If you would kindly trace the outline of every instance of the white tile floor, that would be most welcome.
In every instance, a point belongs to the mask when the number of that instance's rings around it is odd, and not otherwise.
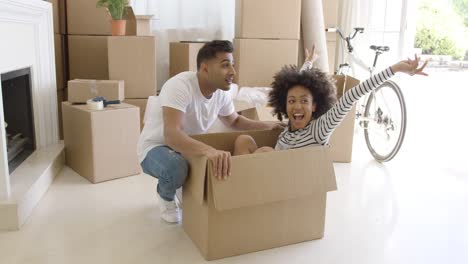
[[[363,145],[362,134],[357,134],[355,139],[354,160],[351,164],[335,164],[339,191],[329,192],[325,235],[323,239],[220,260],[212,263],[400,263],[446,263],[457,264],[468,263],[468,171],[466,155],[466,131],[460,123],[467,119],[456,119],[465,113],[461,96],[467,94],[459,84],[435,86],[444,91],[428,88],[430,80],[424,80],[406,94],[411,120],[404,146],[397,158],[389,163],[381,164],[374,162]],[[205,263],[204,259],[179,225],[168,225],[160,221],[155,196],[156,180],[148,176],[135,176],[93,185],[66,167],[55,181],[27,222],[19,232],[0,232],[0,263],[10,264],[29,263],[39,264],[88,263]],[[438,133],[447,130],[446,122],[456,121],[450,135],[439,138]],[[447,100],[453,103],[442,107],[445,93],[458,96]],[[425,92],[427,100],[417,100],[417,93]],[[428,122],[434,118],[443,118],[443,123]],[[422,125],[428,120],[427,127],[415,126]]]

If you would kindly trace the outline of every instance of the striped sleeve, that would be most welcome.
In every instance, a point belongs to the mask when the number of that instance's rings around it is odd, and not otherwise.
[[[347,91],[338,101],[337,103],[317,120],[318,124],[316,127],[318,137],[316,138],[318,142],[324,144],[328,143],[329,138],[334,129],[338,126],[353,106],[354,102],[358,101],[361,97],[380,86],[384,82],[392,77],[394,74],[390,67],[383,71],[371,77],[370,78]]]

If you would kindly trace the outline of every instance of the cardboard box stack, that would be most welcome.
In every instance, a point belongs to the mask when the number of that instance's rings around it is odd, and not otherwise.
[[[138,107],[128,104],[111,104],[100,110],[91,109],[85,104],[88,100],[97,96],[102,96],[108,101],[122,101],[124,97],[124,80],[98,80],[76,79],[68,82],[68,102],[62,102],[66,164],[80,175],[95,183],[137,174],[140,173],[140,167],[138,163],[136,151],[140,128],[140,115]]]
[[[69,57],[70,79],[95,79],[104,80],[109,79],[108,58],[107,44],[108,38],[111,34],[111,17],[105,8],[96,8],[96,0],[67,0],[67,22],[69,49]],[[150,35],[151,31],[150,22],[151,16],[135,16],[131,7],[126,7],[125,13],[126,25],[126,35]]]
[[[77,79],[92,79],[105,80],[109,79],[107,57],[107,36],[111,35],[110,16],[105,8],[96,8],[96,0],[67,0],[67,26],[69,50],[68,48],[69,62],[70,80]]]
[[[170,77],[174,76],[181,72],[188,71],[197,71],[197,63],[196,61],[198,52],[205,43],[206,42],[188,41],[183,41],[179,42],[170,42],[170,61],[169,65],[170,69],[169,71]]]
[[[125,92],[124,98],[138,99],[138,106],[145,106],[143,102],[147,97],[155,94],[156,86],[156,63],[155,38],[151,32],[151,21],[152,15],[141,15],[135,16],[131,7],[126,7],[125,13],[126,25],[126,36],[111,37],[111,18],[106,8],[96,8],[96,0],[67,0],[67,16],[69,71],[69,80],[83,79],[98,80],[124,80]],[[89,94],[82,94],[82,96],[89,96]],[[144,112],[144,108],[140,110]]]
[[[47,2],[50,2],[52,6],[53,18],[54,42],[55,55],[56,77],[57,99],[58,103],[59,133],[60,139],[63,139],[63,135],[61,115],[62,115],[60,106],[62,101],[66,101],[67,97],[67,88],[66,84],[68,76],[67,48],[66,35],[66,5],[65,0],[47,0]]]
[[[140,108],[140,115],[143,116],[147,102],[149,96],[155,96],[157,88],[156,69],[156,40],[155,36],[125,36],[121,37],[109,37],[108,42],[108,51],[109,73],[109,79],[124,80],[125,84],[125,102],[136,105]],[[143,123],[141,123],[141,128],[143,127]]]
[[[300,32],[301,10],[301,0],[292,0],[288,1],[276,0],[236,0],[235,37],[234,42],[235,48],[234,53],[236,69],[237,73],[235,81],[239,84],[239,87],[269,87],[273,79],[273,75],[285,65],[296,65],[298,61]]]

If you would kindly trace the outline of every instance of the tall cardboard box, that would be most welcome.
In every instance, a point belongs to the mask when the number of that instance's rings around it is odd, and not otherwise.
[[[64,35],[56,34],[54,34],[55,59],[56,73],[56,82],[57,90],[61,90],[65,88],[66,86],[66,81],[67,77],[66,76],[67,72],[66,67],[68,66],[65,59],[66,58],[65,51],[65,39]]]
[[[67,28],[68,34],[73,35],[111,35],[111,17],[108,12],[106,8],[97,8],[96,6],[97,0],[67,0],[66,8],[67,12]]]
[[[109,75],[110,79],[125,81],[125,98],[147,98],[156,94],[157,87],[156,78],[156,38],[153,36],[117,36],[115,37],[109,37],[108,48]]]
[[[95,97],[98,96],[104,97],[107,101],[113,100],[117,100],[124,101],[124,81],[120,80],[94,80],[80,79],[76,79],[68,82],[68,101],[72,103],[86,103],[86,101]]]
[[[335,162],[352,162],[352,151],[353,143],[354,127],[356,115],[356,106],[354,106],[346,116],[340,124],[334,131],[331,137],[329,142],[330,148],[330,155],[331,159]],[[359,84],[359,80],[356,79],[350,76],[346,76],[334,75],[334,79],[336,80],[337,94],[337,98],[341,98],[344,92]]]
[[[137,144],[140,132],[139,111],[137,107],[126,104],[112,105],[105,108],[105,110],[89,110],[86,105],[73,105],[67,101],[62,103],[63,124],[66,158],[66,165],[91,182],[95,183],[137,174],[141,172],[137,156]]]
[[[140,128],[143,129],[144,123],[144,118],[148,99],[125,99],[125,103],[136,106],[139,108],[140,112]]]
[[[197,63],[196,59],[197,59],[198,52],[205,43],[203,42],[170,42],[170,61],[169,65],[170,69],[170,77],[174,76],[181,72],[188,71],[197,71]]]
[[[282,0],[236,0],[235,19],[235,38],[251,38],[274,39],[300,39],[301,6],[301,0],[290,0],[286,1]]]
[[[206,259],[211,260],[317,239],[324,236],[326,201],[327,192],[336,190],[336,183],[333,165],[327,154],[326,147],[319,146],[283,151],[277,151],[232,157],[231,175],[226,181],[219,181],[214,177],[205,157],[190,158],[190,174],[183,188],[183,228]],[[235,138],[239,135],[248,133],[253,136],[259,146],[275,146],[279,131],[251,131],[200,135],[194,138],[221,150],[232,151]]]
[[[62,141],[63,139],[63,128],[62,109],[62,102],[67,101],[68,93],[66,88],[62,90],[57,90],[57,103],[58,109],[57,114],[58,112],[59,133],[59,137]]]
[[[65,0],[45,0],[51,3],[53,8],[53,13],[54,33],[57,34],[66,34],[66,13]]]
[[[108,36],[78,36],[68,35],[69,72],[70,78],[71,80],[76,79],[90,79],[105,80],[109,79],[107,40]]]
[[[245,86],[250,87],[270,87],[273,80],[274,74],[281,70],[282,67],[286,65],[297,65],[298,61],[299,44],[299,40],[277,40],[255,39],[234,39],[234,53],[235,67],[237,74],[235,78],[236,83],[241,87]]]

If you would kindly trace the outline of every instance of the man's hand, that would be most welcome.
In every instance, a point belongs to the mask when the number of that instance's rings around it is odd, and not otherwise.
[[[403,60],[392,66],[391,65],[392,70],[394,73],[398,72],[402,72],[412,76],[415,75],[419,75],[428,76],[428,74],[424,72],[423,71],[426,66],[428,62],[426,60],[422,66],[418,68],[419,63],[421,58],[416,55],[414,60],[408,58],[407,60]]]
[[[279,121],[263,121],[263,122],[265,125],[267,130],[284,130],[284,129],[287,125],[286,123]]]
[[[231,175],[231,154],[230,152],[213,149],[209,149],[205,154],[205,155],[208,159],[213,172],[215,177],[220,180],[223,179],[227,179],[227,177]]]

